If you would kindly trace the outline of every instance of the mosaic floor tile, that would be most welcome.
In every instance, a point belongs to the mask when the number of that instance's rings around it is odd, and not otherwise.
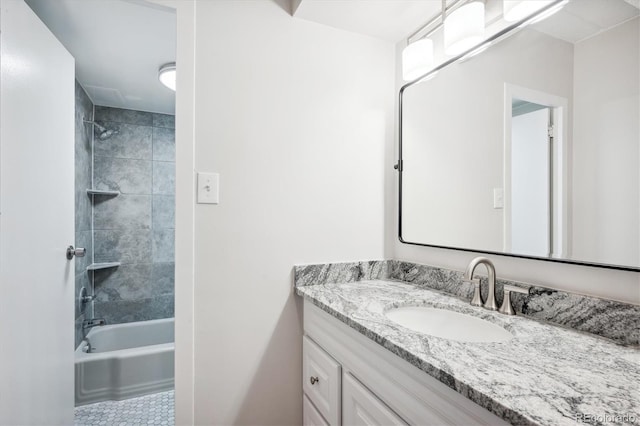
[[[174,426],[174,391],[168,391],[120,401],[106,401],[75,408],[75,426],[144,426],[150,425],[157,426]]]

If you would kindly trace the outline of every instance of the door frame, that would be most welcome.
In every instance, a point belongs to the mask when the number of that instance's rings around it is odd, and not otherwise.
[[[553,187],[552,202],[553,210],[550,221],[553,231],[552,247],[552,258],[568,258],[571,254],[569,222],[571,211],[570,175],[569,171],[571,166],[570,155],[568,108],[568,99],[566,98],[508,83],[504,83],[504,136],[504,153],[503,159],[504,175],[503,246],[505,252],[511,253],[511,212],[512,208],[511,189],[512,122],[512,99],[519,99],[551,108],[553,117],[552,176]]]
[[[176,62],[179,68],[176,84],[176,150],[175,213],[175,396],[175,424],[194,424],[194,290],[195,192],[195,55],[196,2],[192,0],[146,0],[146,1],[175,9],[177,24],[177,41]]]

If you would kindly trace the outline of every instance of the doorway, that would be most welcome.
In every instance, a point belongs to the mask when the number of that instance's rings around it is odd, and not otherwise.
[[[515,85],[505,84],[504,116],[504,248],[506,252],[519,255],[562,258],[569,255],[568,205],[569,196],[568,185],[569,168],[568,153],[568,99]]]

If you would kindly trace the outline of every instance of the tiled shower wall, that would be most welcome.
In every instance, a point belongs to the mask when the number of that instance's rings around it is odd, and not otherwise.
[[[85,268],[91,263],[93,255],[93,243],[91,226],[92,218],[92,210],[91,201],[86,192],[87,188],[91,188],[92,176],[92,126],[84,123],[83,119],[92,120],[94,106],[84,90],[76,80],[75,85],[75,231],[75,246],[87,248],[87,254],[84,258],[75,257],[75,291],[74,295],[75,305],[75,346],[77,347],[82,338],[81,327],[83,319],[92,317],[91,304],[84,305],[85,311],[81,311],[81,306],[77,297],[82,287],[86,287],[89,295],[91,292],[91,277]]]
[[[162,114],[95,106],[95,120],[108,128],[119,127],[119,133],[104,141],[94,138],[94,185],[96,189],[121,191],[117,197],[94,196],[93,234],[94,238],[94,262],[122,262],[118,268],[102,269],[94,272],[94,279],[96,299],[94,303],[95,317],[106,319],[109,324],[174,317],[174,215],[175,145],[174,116]]]

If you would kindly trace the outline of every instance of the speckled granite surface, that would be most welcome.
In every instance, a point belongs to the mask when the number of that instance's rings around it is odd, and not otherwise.
[[[579,295],[512,281],[498,279],[496,285],[496,298],[498,303],[502,303],[502,285],[507,284],[529,288],[529,295],[511,294],[514,308],[518,314],[611,339],[620,344],[635,346],[640,345],[640,306]],[[385,279],[410,283],[418,286],[442,291],[470,301],[474,290],[471,284],[462,281],[462,272],[396,260],[354,262],[295,266],[295,286],[318,285],[330,283],[343,283],[374,279]],[[486,299],[486,280],[482,280],[483,295]],[[498,278],[501,271],[497,271]]]
[[[307,300],[412,364],[502,418],[514,424],[537,425],[563,425],[574,424],[584,416],[631,415],[640,423],[640,349],[615,344],[608,340],[517,316],[513,317],[471,306],[467,301],[417,285],[387,280],[363,280],[349,283],[298,286],[295,292]],[[385,317],[384,312],[394,306],[421,305],[448,309],[481,318],[503,327],[515,337],[504,343],[465,343],[430,336],[412,331],[392,322]],[[619,419],[606,424],[628,424]]]

